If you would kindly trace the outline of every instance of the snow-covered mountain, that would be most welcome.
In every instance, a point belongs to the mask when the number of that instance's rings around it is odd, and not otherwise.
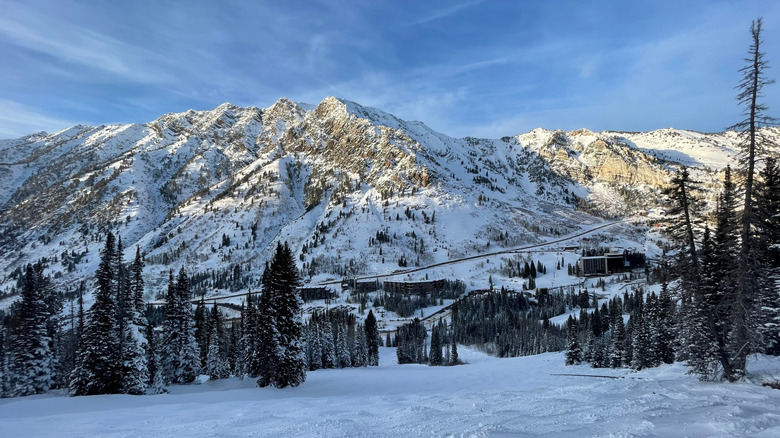
[[[392,271],[402,265],[429,264],[489,250],[535,242],[574,231],[608,217],[640,213],[659,206],[659,190],[681,164],[695,168],[695,177],[715,188],[719,171],[734,160],[737,153],[735,133],[706,134],[670,129],[644,133],[534,130],[525,134],[498,139],[454,138],[435,132],[420,122],[408,122],[381,111],[330,96],[312,108],[282,98],[266,110],[222,104],[214,110],[168,114],[144,125],[76,126],[54,134],[36,133],[18,139],[0,141],[0,253],[1,292],[9,291],[24,264],[42,260],[57,283],[70,287],[93,274],[106,230],[120,234],[128,259],[138,245],[146,256],[149,291],[162,290],[168,270],[186,266],[200,291],[211,294],[254,288],[276,242],[288,240],[307,276],[317,280]],[[780,139],[780,129],[768,133]]]

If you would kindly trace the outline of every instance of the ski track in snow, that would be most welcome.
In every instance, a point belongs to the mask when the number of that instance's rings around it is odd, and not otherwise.
[[[780,391],[750,383],[730,384],[699,383],[680,363],[637,372],[621,369],[593,370],[586,365],[565,367],[562,352],[514,359],[496,359],[464,347],[460,352],[467,365],[452,367],[395,364],[395,349],[381,348],[381,367],[310,372],[303,386],[281,390],[255,388],[252,380],[231,379],[171,388],[171,394],[152,396],[113,395],[70,398],[61,393],[0,400],[0,436],[9,437],[138,437],[470,437],[541,436],[570,437],[605,436],[780,437]],[[619,380],[550,375],[558,372],[622,376]],[[764,358],[762,363],[778,372],[780,365],[776,358]]]

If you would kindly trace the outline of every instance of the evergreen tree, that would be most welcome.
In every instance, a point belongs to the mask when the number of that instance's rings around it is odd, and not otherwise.
[[[248,292],[245,305],[242,314],[243,337],[241,338],[242,354],[242,374],[252,378],[256,378],[261,375],[263,365],[260,350],[262,346],[267,346],[270,341],[266,339],[261,343],[261,336],[269,337],[270,333],[271,327],[261,326],[258,305],[253,300],[251,293]],[[263,322],[265,322],[267,311],[263,311]],[[260,305],[265,305],[261,296]]]
[[[196,306],[194,314],[195,337],[198,344],[200,355],[200,363],[203,368],[206,368],[207,355],[209,351],[209,342],[211,331],[207,323],[205,301],[203,297],[201,298]]]
[[[458,364],[461,362],[460,361],[457,348],[457,344],[453,335],[452,339],[450,351],[450,364]]]
[[[205,371],[212,380],[221,379],[229,377],[229,368],[228,363],[223,354],[220,345],[220,340],[217,328],[213,326],[209,342],[206,367]]]
[[[334,368],[337,364],[337,360],[333,327],[329,319],[326,319],[320,322],[320,328],[321,337],[320,339],[322,368]]]
[[[55,361],[52,349],[52,339],[46,324],[51,316],[46,301],[46,293],[52,293],[46,290],[47,279],[45,279],[40,265],[33,266],[28,264],[23,279],[20,304],[18,308],[17,323],[14,335],[13,358],[12,369],[15,376],[15,386],[12,391],[14,395],[23,396],[47,392],[54,384]]]
[[[758,336],[757,331],[762,273],[756,236],[756,227],[760,222],[754,202],[755,193],[754,180],[756,162],[767,142],[759,128],[773,124],[776,120],[764,114],[768,107],[758,101],[764,86],[775,82],[766,78],[765,74],[768,64],[761,49],[761,34],[763,22],[760,18],[753,22],[750,29],[752,42],[746,60],[747,64],[741,69],[742,79],[738,87],[739,93],[736,100],[744,107],[745,118],[732,127],[741,134],[743,153],[741,159],[741,169],[744,176],[744,199],[740,230],[741,244],[737,265],[737,273],[735,293],[730,318],[732,327],[729,333],[728,347],[731,360],[723,364],[723,377],[730,381],[740,380],[745,374],[747,356],[758,349]]]
[[[140,252],[136,250],[136,258],[129,268],[126,268],[122,259],[122,247],[120,239],[117,245],[114,268],[118,274],[117,286],[118,292],[117,314],[120,340],[120,347],[122,388],[120,392],[136,395],[144,395],[149,380],[147,356],[146,352],[147,344],[145,327],[147,323],[145,316],[139,308],[138,295],[143,296],[143,288],[142,271],[143,263],[140,259]]]
[[[625,331],[625,327],[622,316],[616,319],[611,329],[611,344],[610,353],[608,358],[609,366],[613,368],[618,368],[624,366],[626,362],[625,340],[626,338]]]
[[[265,300],[268,304],[268,321],[273,328],[271,343],[273,350],[267,357],[269,366],[264,369],[258,381],[258,385],[262,387],[270,385],[279,388],[283,388],[287,386],[297,386],[305,381],[306,376],[304,347],[300,311],[302,302],[296,289],[299,283],[298,271],[289,244],[277,244],[276,251],[269,267],[268,278],[264,283],[263,295],[261,302]]]
[[[567,322],[568,336],[568,343],[567,350],[565,354],[565,365],[578,365],[582,363],[583,359],[583,352],[578,339],[578,332],[574,318],[570,315]]]
[[[336,333],[336,351],[337,363],[339,368],[346,368],[352,366],[349,344],[347,341],[347,326],[339,324]]]
[[[94,303],[87,313],[87,320],[82,337],[81,347],[77,355],[77,363],[70,380],[69,393],[74,396],[119,393],[122,389],[122,364],[120,344],[120,334],[117,315],[117,274],[115,270],[116,246],[114,235],[109,232],[106,237],[106,241],[96,275],[97,286],[94,292]]]
[[[181,269],[174,283],[172,272],[169,276],[169,283],[164,325],[163,338],[161,344],[163,377],[168,384],[184,384],[193,382],[200,371],[200,360],[198,346],[195,336],[194,319],[192,306],[190,302],[190,288],[189,279],[185,271]]]
[[[365,329],[362,327],[357,327],[352,357],[352,367],[363,367],[368,366],[368,351],[366,343],[366,338]]]
[[[442,350],[441,343],[441,336],[438,327],[434,326],[431,333],[431,338],[429,358],[429,365],[434,366],[439,366],[443,364]]]
[[[10,360],[6,344],[8,341],[8,336],[4,321],[5,317],[1,311],[0,314],[0,398],[10,397],[12,394],[12,384],[10,364]]]
[[[320,322],[313,320],[306,328],[304,332],[306,337],[307,353],[308,370],[313,371],[322,368],[322,348],[320,340]],[[311,317],[314,319],[315,315]]]
[[[365,321],[365,335],[367,344],[368,356],[368,366],[379,366],[379,344],[381,341],[377,325],[377,322],[372,310],[370,309]]]
[[[668,230],[674,240],[680,243],[683,249],[682,253],[689,256],[685,259],[690,262],[680,267],[686,270],[685,276],[695,283],[698,278],[698,259],[694,234],[695,215],[698,210],[699,203],[695,194],[699,190],[698,182],[692,181],[687,168],[682,167],[678,174],[672,178],[671,183],[663,192],[671,201],[671,207],[667,214],[672,220]]]
[[[146,328],[146,339],[148,340],[146,349],[148,373],[149,380],[147,384],[150,394],[161,394],[166,392],[160,360],[157,345],[156,336],[153,328],[150,323]]]
[[[780,356],[780,169],[775,158],[767,156],[764,167],[760,173],[759,183],[757,187],[756,211],[757,221],[757,246],[759,250],[759,259],[765,270],[760,277],[760,298],[759,332],[761,336],[761,343],[766,353]]]

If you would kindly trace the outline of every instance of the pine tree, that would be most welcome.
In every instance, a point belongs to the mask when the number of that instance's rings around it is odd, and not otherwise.
[[[184,384],[193,382],[200,371],[200,360],[198,346],[195,336],[193,310],[190,301],[190,290],[189,279],[185,271],[181,269],[175,282],[171,273],[169,277],[168,297],[167,299],[163,338],[161,343],[163,376],[167,383],[176,384]]]
[[[308,370],[313,371],[322,368],[322,349],[320,335],[320,323],[315,320],[308,324],[305,331],[307,351]],[[315,319],[315,315],[313,315],[311,319]]]
[[[229,369],[227,361],[223,355],[220,345],[220,340],[217,328],[213,327],[211,332],[209,344],[205,371],[212,380],[221,379],[229,377]]]
[[[194,315],[195,338],[198,345],[200,356],[200,361],[201,367],[206,368],[207,356],[209,350],[209,342],[211,331],[206,318],[206,310],[204,297],[201,297],[196,306]]]
[[[379,348],[380,338],[376,319],[371,309],[368,314],[365,321],[365,335],[367,344],[368,356],[368,366],[379,366]]]
[[[243,309],[242,318],[243,324],[243,337],[241,338],[242,352],[242,359],[241,361],[243,365],[242,374],[252,378],[256,378],[260,376],[264,367],[261,355],[261,348],[265,347],[269,348],[270,339],[272,327],[260,324],[266,324],[267,315],[266,304],[261,298],[259,305],[253,300],[251,293],[247,293],[246,303]],[[263,311],[258,310],[260,305],[263,306]],[[263,313],[262,322],[259,313]]]
[[[364,327],[357,327],[355,338],[354,349],[353,347],[352,363],[353,367],[363,367],[368,366],[368,351],[366,343],[366,333]]]
[[[337,360],[335,342],[332,323],[329,319],[325,319],[320,323],[321,341],[320,339],[321,349],[322,368],[333,368],[337,365]]]
[[[431,333],[431,338],[429,358],[429,365],[434,366],[439,366],[443,364],[442,352],[441,343],[441,338],[440,333],[438,327],[434,326]]]
[[[740,70],[743,76],[738,88],[739,92],[737,100],[744,108],[745,119],[732,127],[741,134],[743,149],[741,165],[744,176],[744,200],[741,218],[741,246],[737,263],[737,273],[734,303],[730,317],[732,323],[728,347],[731,359],[723,368],[723,377],[730,381],[738,380],[745,376],[747,356],[758,349],[757,331],[761,283],[761,269],[758,257],[759,252],[755,232],[760,219],[754,204],[754,182],[755,166],[764,146],[767,142],[759,128],[773,124],[775,120],[765,115],[767,106],[757,101],[762,94],[763,87],[775,82],[764,77],[768,64],[761,50],[761,34],[763,22],[760,18],[752,22],[750,31],[752,42],[746,59],[747,65]]]
[[[345,325],[339,324],[336,333],[336,350],[337,364],[339,368],[352,367],[350,349],[347,340],[347,328]]]
[[[138,395],[144,394],[149,380],[146,350],[147,346],[146,332],[145,327],[147,323],[145,316],[139,310],[138,295],[143,296],[143,288],[142,271],[143,263],[140,259],[140,253],[137,249],[135,260],[127,270],[122,259],[121,238],[118,243],[115,269],[119,277],[117,281],[118,289],[118,309],[117,314],[120,333],[122,392],[127,394]]]
[[[695,221],[695,215],[698,210],[699,203],[695,195],[698,190],[698,182],[692,181],[687,168],[682,167],[678,174],[672,178],[671,183],[663,192],[673,202],[667,214],[671,217],[671,224],[668,230],[674,240],[680,243],[684,249],[683,254],[687,254],[687,263],[680,267],[686,271],[684,278],[689,278],[694,284],[698,278],[698,259],[693,228]]]
[[[70,380],[69,391],[72,396],[119,393],[122,389],[120,337],[117,314],[117,274],[115,270],[116,246],[114,235],[109,232],[106,237],[106,242],[101,254],[101,258],[96,276],[97,287],[94,291],[94,303],[87,313],[87,320],[82,337],[82,343],[77,356],[77,363]]]
[[[459,354],[458,356],[457,344],[455,340],[455,337],[453,335],[452,339],[450,351],[450,364],[458,364],[460,363]]]
[[[759,322],[763,345],[766,352],[775,355],[780,355],[780,167],[774,158],[768,157],[765,161],[765,165],[760,174],[760,184],[757,189],[756,211],[758,222],[758,239],[761,252],[761,263],[767,267],[761,286],[760,307],[762,311]]]
[[[626,338],[625,331],[625,327],[622,316],[616,319],[614,324],[612,326],[610,354],[608,358],[609,366],[613,368],[618,368],[625,365],[626,356],[625,347]]]
[[[147,348],[146,348],[148,372],[149,381],[147,383],[149,393],[154,394],[161,394],[166,392],[165,386],[157,345],[157,337],[152,326],[147,324],[146,330]]]
[[[274,329],[272,333],[272,345],[274,350],[269,359],[270,367],[264,369],[258,381],[258,385],[262,387],[269,385],[279,388],[283,388],[287,386],[297,386],[305,381],[306,376],[304,346],[302,334],[302,325],[300,311],[302,302],[296,289],[299,283],[299,279],[297,267],[289,246],[286,242],[284,245],[278,244],[273,258],[270,264],[270,270],[267,281],[263,283],[264,288],[261,300],[266,299],[268,303],[270,322]]]
[[[583,352],[578,339],[579,335],[576,322],[572,316],[570,315],[567,322],[568,338],[568,343],[567,350],[565,354],[565,365],[578,365],[582,363],[583,359]]]
[[[7,330],[5,326],[4,315],[0,311],[0,398],[10,397],[12,394],[12,380],[8,350],[7,346],[8,338]]]
[[[41,265],[34,266],[27,264],[21,291],[21,301],[18,308],[17,325],[14,338],[12,370],[16,378],[13,394],[19,396],[23,396],[47,392],[54,385],[54,353],[51,347],[52,340],[47,329],[47,324],[50,314],[46,302],[45,294],[52,291],[46,291],[46,280],[43,276]]]

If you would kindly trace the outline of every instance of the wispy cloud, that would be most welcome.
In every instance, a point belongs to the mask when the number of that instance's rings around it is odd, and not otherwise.
[[[484,0],[474,0],[465,2],[458,3],[442,9],[437,10],[430,14],[407,23],[404,25],[411,26],[421,25],[448,17],[468,8],[472,7],[484,2]]]
[[[44,130],[50,133],[58,131],[77,124],[76,122],[51,116],[36,108],[31,108],[18,102],[0,99],[0,139],[17,138],[37,131]]]
[[[154,66],[154,62],[150,62],[150,58],[155,58],[157,55],[92,30],[57,21],[43,15],[36,17],[25,17],[25,21],[16,20],[7,16],[0,17],[0,38],[29,50],[42,53],[64,61],[111,73],[131,81],[150,83],[160,83],[171,79],[165,72]],[[28,25],[33,21],[35,26]]]

